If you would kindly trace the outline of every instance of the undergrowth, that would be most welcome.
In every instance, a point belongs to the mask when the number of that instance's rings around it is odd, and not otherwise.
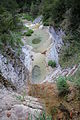
[[[80,61],[80,34],[75,32],[76,33],[70,34],[68,34],[64,39],[63,37],[64,43],[64,47],[63,45],[62,49],[60,53],[60,57],[59,62],[62,68],[71,67],[74,65],[79,63]]]

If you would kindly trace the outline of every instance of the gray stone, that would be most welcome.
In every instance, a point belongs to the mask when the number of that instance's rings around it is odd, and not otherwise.
[[[25,94],[24,100],[21,100],[21,97],[18,96],[23,96],[14,92],[11,92],[4,88],[3,90],[1,89],[2,92],[0,92],[0,98],[1,96],[0,103],[0,112],[1,112],[0,116],[0,120],[21,120],[19,119],[24,120],[26,120],[28,116],[29,117],[30,115],[30,119],[31,119],[31,115],[33,119],[31,120],[36,120],[35,119],[35,117],[39,117],[39,116],[43,110],[42,104],[40,103],[39,102],[37,98],[34,98],[30,96],[26,96]]]

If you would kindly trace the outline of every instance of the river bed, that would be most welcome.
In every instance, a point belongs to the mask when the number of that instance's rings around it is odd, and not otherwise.
[[[57,65],[57,67],[59,67],[58,58],[58,50],[62,45],[63,44],[62,41],[61,37],[57,34],[56,34],[55,30],[52,27],[50,28],[46,26],[45,28],[41,23],[37,23],[35,24],[31,22],[27,21],[26,22],[25,20],[24,25],[30,29],[34,30],[34,33],[30,36],[25,36],[25,44],[30,46],[31,48],[32,46],[32,56],[31,54],[32,60],[32,64],[31,79],[32,83],[35,83],[33,84],[38,83],[36,84],[41,83],[47,79],[46,77],[53,71],[54,71],[54,69],[50,69],[52,68],[48,66],[48,61],[51,60],[55,61]],[[40,40],[39,43],[34,44],[33,41],[34,39],[38,39]]]

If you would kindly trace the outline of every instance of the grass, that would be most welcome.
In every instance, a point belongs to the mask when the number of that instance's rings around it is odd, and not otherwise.
[[[56,67],[56,62],[51,60],[50,60],[48,61],[48,65],[52,67],[52,68]]]
[[[35,120],[52,120],[52,117],[50,116],[46,116],[46,113],[44,112],[40,115],[37,114],[38,117],[35,117]],[[33,119],[32,115],[29,115],[28,120],[33,120]]]
[[[36,38],[32,40],[32,43],[35,44],[39,44],[41,42],[40,38]]]

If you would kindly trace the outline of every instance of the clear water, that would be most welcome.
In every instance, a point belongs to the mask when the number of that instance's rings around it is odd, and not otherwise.
[[[32,72],[32,82],[35,83],[40,83],[45,79],[47,72],[45,58],[45,56],[40,53],[36,53],[34,56],[34,60],[32,66],[33,64],[32,69],[33,67]]]
[[[34,80],[39,81],[40,78],[41,80],[41,70],[39,66],[37,65],[36,64],[33,68],[32,73],[32,81],[34,82],[36,81]]]
[[[46,51],[46,50],[50,44],[51,42],[49,39],[49,34],[47,30],[45,29],[42,30],[38,29],[36,30],[35,30],[33,34],[31,35],[33,36],[27,37],[26,43],[31,46],[32,46],[34,51],[37,52],[42,52]],[[32,43],[33,39],[37,39],[38,38],[41,40],[39,44],[34,44]]]

